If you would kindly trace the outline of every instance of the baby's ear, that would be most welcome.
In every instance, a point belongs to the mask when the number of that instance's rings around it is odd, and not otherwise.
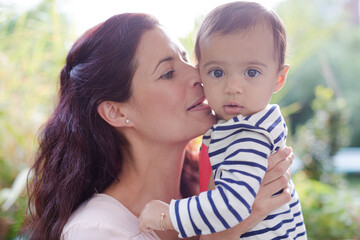
[[[289,65],[286,64],[282,66],[278,73],[277,78],[277,79],[274,90],[273,92],[275,93],[279,91],[284,85],[286,81],[287,74],[289,69]]]
[[[111,101],[105,101],[101,103],[100,103],[97,109],[99,115],[109,124],[114,127],[127,127],[132,126],[132,122],[130,122],[126,115],[126,108],[123,104]]]

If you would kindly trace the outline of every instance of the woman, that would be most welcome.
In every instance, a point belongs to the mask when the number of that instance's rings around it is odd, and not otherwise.
[[[59,102],[54,112],[42,131],[39,148],[33,168],[35,173],[30,191],[30,217],[24,232],[32,239],[84,239],[177,239],[177,232],[140,233],[137,218],[144,205],[152,199],[158,199],[167,202],[174,198],[181,198],[195,193],[189,186],[192,171],[185,173],[181,182],[186,146],[191,139],[202,134],[215,122],[208,106],[203,103],[204,96],[197,70],[188,63],[185,53],[176,42],[171,40],[154,18],[144,14],[128,13],[114,16],[86,32],[72,47],[67,57],[65,67],[61,70]],[[276,154],[270,160],[276,167],[267,173],[259,195],[253,208],[253,213],[249,221],[235,229],[237,234],[245,231],[289,199],[289,192],[285,191],[274,199],[271,195],[287,186],[289,174],[287,170],[293,157],[288,148]]]

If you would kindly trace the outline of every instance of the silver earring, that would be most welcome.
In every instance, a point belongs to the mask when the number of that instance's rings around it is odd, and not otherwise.
[[[125,121],[126,124],[129,124],[130,122],[129,118],[128,120],[127,118]]]

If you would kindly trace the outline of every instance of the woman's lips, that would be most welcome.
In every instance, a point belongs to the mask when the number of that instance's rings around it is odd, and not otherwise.
[[[206,104],[204,103],[205,99],[205,97],[202,97],[200,98],[196,101],[188,108],[187,107],[187,111],[197,111],[210,110],[210,107]]]

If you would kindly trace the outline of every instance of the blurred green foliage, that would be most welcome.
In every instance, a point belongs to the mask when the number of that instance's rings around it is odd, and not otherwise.
[[[10,197],[14,194],[11,188],[16,177],[19,172],[31,165],[36,147],[36,134],[41,125],[45,121],[53,107],[57,90],[57,79],[66,54],[66,45],[70,39],[69,27],[65,17],[56,11],[55,0],[45,0],[33,9],[20,13],[5,3],[0,3],[0,93],[0,206]],[[24,192],[10,209],[0,208],[0,239],[14,239],[18,232],[23,221],[27,199]]]
[[[0,23],[0,59],[1,63],[0,74],[0,123],[0,156],[8,162],[15,169],[21,169],[31,161],[35,147],[35,135],[40,126],[46,119],[53,106],[59,72],[65,56],[65,45],[69,39],[67,24],[64,17],[56,12],[54,1],[46,0],[34,9],[24,13],[19,14],[9,8],[5,11],[0,11],[0,19],[6,19]]]
[[[359,0],[340,1],[336,0],[289,0],[281,2],[275,9],[284,21],[287,29],[289,46],[287,59],[290,64],[290,69],[285,87],[276,95],[281,94],[278,98],[273,99],[282,106],[286,106],[297,103],[297,111],[293,111],[287,122],[293,135],[298,126],[302,125],[315,114],[310,103],[315,99],[315,86],[322,85],[331,88],[334,93],[334,97],[344,99],[346,103],[346,109],[349,113],[350,138],[349,145],[353,147],[360,147],[360,110],[360,96],[358,92],[360,88],[360,82],[357,78],[360,74],[360,40],[359,13],[355,9],[359,9]]]
[[[360,187],[355,188],[349,188],[346,182],[342,181],[340,177],[337,187],[333,186],[308,178],[304,172],[300,172],[292,177],[299,195],[309,240],[332,240],[359,239],[360,233]]]
[[[303,161],[304,166],[304,170],[311,179],[321,180],[325,182],[331,183],[334,169],[333,157],[341,147],[348,145],[349,139],[349,135],[348,118],[349,114],[344,99],[340,98],[335,98],[332,90],[319,85],[315,89],[315,98],[311,105],[314,115],[303,125],[297,128],[296,132],[296,136],[293,142],[294,146],[296,146],[296,152]]]

